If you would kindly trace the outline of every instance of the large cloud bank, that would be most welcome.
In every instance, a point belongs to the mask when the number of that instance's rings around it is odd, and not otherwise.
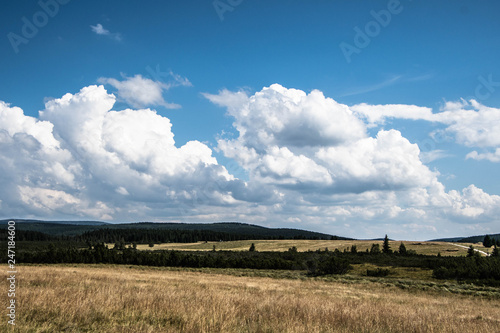
[[[497,148],[496,152],[473,151],[467,157],[495,161],[500,140],[494,126],[498,126],[499,110],[485,107],[475,102],[449,103],[438,114],[427,108],[399,105],[343,105],[315,90],[309,93],[275,84],[253,94],[223,90],[216,94],[203,94],[213,103],[225,108],[234,121],[236,138],[218,140],[217,149],[248,172],[248,181],[238,179],[216,160],[210,147],[198,141],[190,141],[181,147],[176,146],[170,120],[151,109],[112,110],[117,98],[100,86],[91,86],[48,102],[37,118],[26,116],[20,108],[0,102],[0,204],[4,217],[72,218],[117,220],[240,221],[292,226],[355,236],[362,229],[365,236],[376,235],[390,224],[395,233],[411,238],[413,232],[439,236],[440,232],[453,232],[455,225],[482,227],[498,221],[500,196],[491,195],[472,185],[460,191],[446,191],[438,179],[438,172],[430,169],[422,162],[420,149],[395,129],[382,130],[370,137],[368,129],[388,118],[422,119],[443,124],[445,133],[463,145],[484,149]]]

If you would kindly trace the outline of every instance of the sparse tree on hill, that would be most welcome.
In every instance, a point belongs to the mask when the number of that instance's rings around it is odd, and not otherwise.
[[[399,252],[401,255],[405,255],[407,254],[407,250],[403,242],[402,241],[399,247]]]
[[[475,256],[475,252],[476,252],[474,249],[473,245],[470,245],[470,246],[467,252],[467,257],[473,257]]]
[[[495,243],[491,256],[495,257],[499,257],[500,256],[498,248],[496,244]]]
[[[489,235],[486,235],[484,238],[483,242],[483,246],[487,248],[490,248],[493,244],[491,239]]]
[[[392,250],[390,249],[389,240],[387,235],[386,234],[384,239],[382,252],[386,254],[388,254],[392,253]]]

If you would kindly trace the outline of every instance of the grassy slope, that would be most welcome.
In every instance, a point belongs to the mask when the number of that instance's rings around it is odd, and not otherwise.
[[[352,245],[356,245],[359,252],[370,248],[372,244],[377,243],[382,246],[383,241],[351,240],[256,240],[250,241],[243,241],[221,242],[175,243],[157,244],[152,248],[145,244],[138,245],[137,248],[141,250],[159,250],[161,249],[190,251],[197,250],[212,250],[215,244],[217,250],[223,250],[244,251],[248,250],[251,244],[254,243],[257,251],[287,251],[291,246],[296,246],[299,251],[306,251],[310,250],[314,251],[319,249],[323,250],[327,248],[332,251],[336,249],[342,251],[347,248],[350,249]],[[456,246],[448,242],[410,242],[404,241],[407,250],[415,250],[418,254],[435,255],[439,253],[444,256],[467,255],[467,249]],[[393,250],[398,250],[401,241],[391,241],[390,245]],[[486,249],[480,244],[473,244],[476,249],[486,251],[492,249]],[[472,244],[464,243],[459,244],[468,246]],[[111,248],[114,245],[110,244]]]

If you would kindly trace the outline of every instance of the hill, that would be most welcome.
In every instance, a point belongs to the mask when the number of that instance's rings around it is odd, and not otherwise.
[[[349,238],[304,230],[287,228],[269,228],[250,224],[233,222],[211,223],[158,223],[148,222],[126,223],[109,223],[94,221],[84,222],[86,221],[53,221],[23,220],[13,219],[17,222],[17,230],[34,231],[42,232],[54,236],[76,236],[91,232],[102,230],[157,230],[166,231],[170,230],[174,231],[203,231],[236,235],[249,239],[250,235],[256,239],[293,239],[297,238],[308,239],[319,239],[328,240],[332,239],[345,240]],[[1,220],[0,225],[6,225],[9,220]]]
[[[476,235],[478,236],[461,237],[445,238],[432,240],[430,241],[449,242],[470,243],[478,243],[483,241],[486,235]],[[489,234],[490,238],[497,240],[500,240],[500,234]]]

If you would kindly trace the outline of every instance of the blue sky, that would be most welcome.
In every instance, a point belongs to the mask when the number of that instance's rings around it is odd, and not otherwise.
[[[3,37],[0,43],[0,101],[4,102],[0,131],[4,131],[1,206],[4,217],[177,221],[240,221],[278,227],[296,227],[356,237],[378,237],[394,229],[394,238],[417,239],[499,232],[500,183],[496,179],[500,158],[498,126],[500,102],[499,33],[498,1],[444,1],[245,1],[88,1],[41,1],[6,2],[1,13]],[[153,132],[162,148],[148,150],[139,142]],[[120,138],[136,127],[143,127],[141,135],[127,145]],[[60,99],[69,92],[72,97],[68,105]],[[80,138],[71,133],[84,128]],[[133,113],[110,113],[130,109]],[[374,119],[374,109],[382,114]],[[93,133],[97,137],[84,144]],[[174,208],[185,205],[181,213]],[[91,110],[102,110],[99,116]]]

